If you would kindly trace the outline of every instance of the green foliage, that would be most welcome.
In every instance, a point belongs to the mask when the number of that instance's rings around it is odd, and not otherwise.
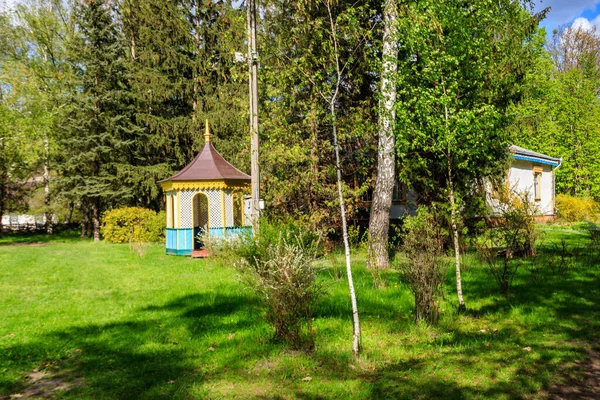
[[[133,121],[132,97],[124,60],[125,51],[119,26],[113,17],[114,5],[98,0],[88,2],[76,3],[72,11],[76,26],[76,35],[69,44],[72,61],[76,66],[76,72],[80,78],[78,90],[72,90],[66,99],[59,143],[62,148],[60,166],[62,174],[58,182],[64,196],[78,201],[82,206],[92,210],[95,238],[99,237],[97,219],[103,210],[124,204],[134,197],[133,187],[120,174],[127,165],[127,148],[138,145],[133,139],[141,131]]]
[[[165,212],[156,213],[155,211],[138,207],[127,207],[110,210],[103,215],[102,224],[103,235],[105,240],[112,243],[153,243],[164,242],[165,218]]]
[[[316,280],[316,270],[313,261],[323,255],[322,236],[319,232],[308,230],[302,225],[290,220],[269,221],[263,217],[258,235],[242,235],[233,240],[221,239],[208,250],[218,247],[223,251],[226,242],[226,255],[234,254],[236,267],[242,272],[247,283],[261,297],[266,313],[267,319],[275,330],[275,338],[284,341],[294,348],[299,349],[312,350],[314,345],[312,326],[312,318],[315,302],[323,292],[323,288]]]
[[[0,13],[0,93],[0,176],[0,215],[6,210],[13,211],[25,208],[30,197],[35,188],[25,182],[32,178],[39,178],[43,165],[53,171],[58,151],[56,140],[63,102],[62,96],[72,88],[73,75],[71,66],[67,60],[66,45],[70,36],[71,20],[63,17],[68,5],[58,0],[30,0],[18,4],[10,11]],[[47,193],[43,207],[37,211],[49,213],[55,205],[50,203],[50,193]]]
[[[595,222],[598,218],[598,213],[600,210],[600,205],[592,199],[588,198],[581,198],[563,194],[558,194],[555,199],[555,204],[557,216],[562,220],[568,222],[575,222],[586,221]]]
[[[141,129],[128,137],[134,144],[126,149],[127,161],[118,172],[136,194],[135,204],[156,209],[160,206],[161,198],[157,181],[168,177],[191,161],[204,144],[201,134],[205,119],[209,119],[215,145],[226,159],[247,172],[250,158],[248,142],[240,139],[247,128],[247,65],[234,63],[234,52],[245,52],[245,10],[241,7],[233,7],[229,1],[201,2],[163,0],[123,0],[119,4],[115,18],[122,24],[121,32],[127,51],[122,57],[128,76],[136,125]]]
[[[360,225],[349,225],[348,228],[348,241],[351,246],[357,249],[366,249],[367,245],[368,237],[368,231],[363,229],[362,229]]]
[[[402,237],[403,243],[401,248],[404,254],[404,258],[400,260],[399,269],[403,278],[408,284],[414,296],[415,302],[415,315],[417,322],[425,321],[431,324],[436,324],[438,320],[441,289],[444,280],[447,263],[445,261],[439,234],[438,223],[435,216],[424,207],[419,207],[416,216],[407,217],[404,221],[403,229],[404,233]]]
[[[251,265],[256,267],[257,260],[268,260],[269,257],[267,253],[271,247],[278,245],[282,238],[294,238],[294,244],[306,250],[315,248],[309,252],[317,257],[321,257],[325,252],[322,233],[303,224],[301,220],[287,219],[278,219],[270,220],[266,218],[262,218],[260,224],[260,235],[255,235],[251,234],[239,236],[237,240],[233,241],[229,247],[237,259],[243,259]]]
[[[264,9],[264,36],[259,37],[259,43],[269,43],[261,49],[261,89],[265,95],[261,97],[261,134],[264,138],[261,143],[261,164],[265,198],[269,205],[267,212],[273,215],[295,218],[303,215],[309,218],[312,225],[334,230],[341,227],[336,187],[334,154],[331,133],[331,117],[327,99],[336,81],[335,59],[328,13],[323,1],[311,2],[273,3]],[[339,42],[338,54],[340,58],[342,86],[336,104],[337,123],[344,183],[344,196],[349,216],[355,215],[357,202],[371,183],[374,168],[373,153],[376,124],[374,124],[377,98],[373,89],[377,86],[376,68],[379,32],[374,27],[374,21],[378,19],[378,2],[372,1],[357,2],[344,0],[330,3]]]
[[[600,63],[596,57],[597,49],[600,44],[600,36],[597,31],[570,27],[555,32],[546,51],[541,50],[535,64],[527,71],[523,93],[523,99],[512,110],[516,118],[510,128],[515,144],[553,156],[563,158],[563,163],[556,171],[556,192],[581,197],[590,197],[600,201],[600,160],[597,156],[600,150],[600,103],[597,96],[600,85]],[[545,32],[541,32],[536,40],[541,48]]]
[[[518,97],[521,77],[534,57],[529,39],[535,31],[537,19],[526,11],[520,3],[508,0],[493,2],[482,0],[471,2],[467,8],[461,0],[417,2],[405,8],[399,27],[403,50],[400,58],[398,80],[400,100],[397,105],[399,127],[397,144],[402,178],[419,192],[425,202],[445,200],[450,190],[459,198],[470,192],[475,181],[484,177],[501,175],[506,163],[509,137],[505,129],[508,119],[506,107]]]

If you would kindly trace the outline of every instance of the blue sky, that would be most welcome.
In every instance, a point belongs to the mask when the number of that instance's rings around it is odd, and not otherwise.
[[[551,7],[551,11],[547,16],[546,20],[541,23],[546,27],[547,33],[551,34],[553,29],[563,25],[569,25],[574,23],[578,25],[587,26],[595,25],[600,29],[600,19],[598,16],[600,13],[600,0],[535,0],[535,9],[538,11],[547,7]]]

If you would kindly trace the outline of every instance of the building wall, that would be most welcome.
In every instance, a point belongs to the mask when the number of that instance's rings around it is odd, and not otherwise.
[[[554,216],[554,198],[555,194],[553,178],[553,167],[549,165],[536,163],[528,161],[514,160],[512,166],[508,172],[508,178],[509,186],[518,193],[527,192],[530,201],[536,205],[538,215],[547,216]],[[417,196],[413,191],[409,190],[407,194],[406,204],[396,204],[391,206],[390,213],[390,219],[397,219],[407,215],[414,215]],[[540,186],[541,190],[539,202],[534,200],[534,167],[538,167],[542,168],[542,173]],[[488,203],[494,212],[498,213],[501,209],[500,205],[488,195]]]
[[[514,160],[508,174],[508,179],[510,187],[518,193],[527,192],[530,201],[536,204],[539,213],[543,215],[554,215],[554,192],[553,173],[552,166],[543,164],[538,164],[530,161]],[[540,185],[541,191],[540,195],[541,199],[535,202],[534,195],[534,167],[538,167],[542,168],[541,184]]]

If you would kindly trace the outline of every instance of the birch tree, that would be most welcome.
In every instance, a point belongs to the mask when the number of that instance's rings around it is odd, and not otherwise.
[[[348,237],[346,203],[340,151],[340,135],[338,119],[338,111],[340,96],[344,89],[345,78],[353,59],[354,51],[367,40],[365,36],[361,36],[353,49],[345,48],[346,59],[342,62],[342,50],[340,46],[340,32],[339,21],[344,21],[344,31],[346,38],[359,31],[357,16],[366,10],[363,8],[350,6],[342,7],[334,0],[324,0],[314,4],[305,4],[306,7],[323,7],[326,11],[326,23],[316,22],[323,35],[321,44],[323,53],[321,57],[317,58],[315,63],[316,73],[312,75],[302,68],[298,69],[310,84],[313,91],[327,104],[327,108],[324,122],[330,124],[331,128],[332,148],[335,158],[336,194],[340,217],[345,254],[346,272],[348,281],[353,320],[353,328],[352,351],[354,359],[359,357],[361,332],[356,294],[354,287],[351,260],[351,254]],[[289,51],[282,51],[279,56],[290,62]]]
[[[396,165],[394,131],[396,115],[395,111],[396,93],[396,75],[398,60],[397,5],[395,0],[385,0],[383,13],[384,23],[382,62],[380,92],[378,135],[377,177],[373,194],[369,225],[369,241],[368,266],[379,269],[389,268],[388,243],[390,207],[391,207],[393,190],[396,179],[395,169]]]

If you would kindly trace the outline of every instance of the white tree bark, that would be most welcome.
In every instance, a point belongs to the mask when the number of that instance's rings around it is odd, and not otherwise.
[[[338,195],[340,206],[340,213],[342,222],[343,238],[345,253],[346,268],[353,315],[353,338],[352,351],[354,359],[358,358],[360,350],[360,339],[361,335],[359,317],[355,290],[354,288],[351,264],[351,256],[349,243],[344,199],[342,188],[342,179],[337,130],[336,110],[335,106],[339,90],[341,77],[342,77],[339,58],[337,35],[336,28],[331,9],[330,4],[326,1],[330,22],[331,32],[331,36],[334,46],[334,52],[336,71],[336,82],[335,87],[329,99],[330,112],[332,121],[332,128],[336,161],[336,168]]]
[[[451,210],[451,224],[455,254],[456,279],[457,293],[459,305],[459,311],[463,311],[467,309],[464,301],[462,287],[462,283],[460,265],[460,252],[459,237],[456,219],[457,221],[455,202],[454,187],[452,177],[452,171],[449,160],[448,163],[448,186],[449,194],[448,194]]]
[[[457,226],[456,204],[455,199],[453,177],[453,172],[451,162],[451,158],[452,154],[449,145],[446,156],[447,162],[447,170],[448,176],[447,180],[448,184],[448,195],[451,211],[451,225],[455,255],[456,281],[458,301],[459,305],[458,310],[463,311],[467,309],[464,301],[462,289],[462,283],[460,265],[460,253],[459,236]],[[449,117],[447,104],[444,106],[445,116],[444,114],[446,130],[449,128]],[[445,92],[445,86],[444,88],[444,94]]]
[[[392,198],[395,181],[395,143],[394,130],[396,113],[395,108],[397,94],[396,85],[397,60],[398,54],[397,21],[397,3],[393,0],[386,0],[384,6],[384,26],[381,83],[380,89],[382,97],[379,106],[379,130],[377,176],[372,201],[369,226],[369,239],[368,266],[380,269],[389,268],[388,245],[390,208],[392,203]]]

